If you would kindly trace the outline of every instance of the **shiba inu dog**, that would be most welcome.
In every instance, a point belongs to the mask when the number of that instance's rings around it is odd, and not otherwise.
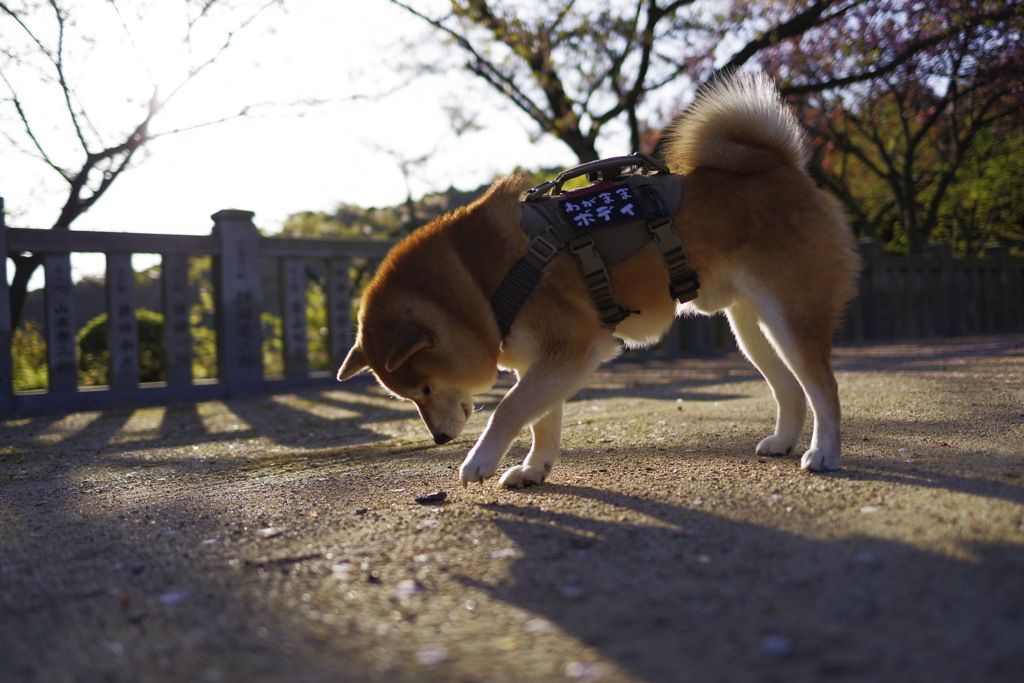
[[[680,304],[671,296],[668,270],[657,245],[650,243],[605,269],[616,303],[630,314],[612,327],[603,321],[580,262],[564,248],[550,257],[509,325],[499,325],[492,300],[509,271],[534,248],[522,225],[525,180],[517,175],[500,179],[478,200],[416,230],[391,250],[363,294],[355,342],[337,375],[342,381],[368,368],[393,395],[413,401],[436,443],[443,444],[458,436],[473,412],[473,396],[491,388],[500,367],[514,371],[518,380],[501,401],[459,470],[463,485],[492,477],[521,429],[532,428],[532,446],[523,463],[505,471],[498,485],[518,487],[544,483],[559,454],[563,403],[582,388],[597,366],[615,355],[621,342],[637,347],[657,342],[677,315],[725,312],[742,351],[768,381],[778,408],[775,431],[755,446],[759,455],[789,454],[802,434],[809,403],[813,416],[813,436],[799,464],[806,471],[836,470],[840,461],[840,402],[831,363],[831,341],[844,305],[854,296],[859,263],[851,233],[836,204],[816,188],[805,172],[805,142],[798,124],[767,77],[740,74],[719,81],[706,90],[669,130],[665,159],[681,195],[670,221],[701,284],[696,299]]]

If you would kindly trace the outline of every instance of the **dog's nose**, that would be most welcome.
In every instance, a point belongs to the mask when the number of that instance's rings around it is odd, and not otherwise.
[[[440,445],[447,443],[453,439],[453,437],[448,435],[449,434],[441,433],[434,436],[434,440],[435,444]]]

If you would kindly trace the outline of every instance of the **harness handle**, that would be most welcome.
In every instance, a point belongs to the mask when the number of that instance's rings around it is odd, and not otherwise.
[[[563,194],[562,187],[567,181],[586,175],[591,183],[601,180],[611,180],[633,173],[670,173],[669,168],[661,161],[645,153],[636,152],[630,155],[592,161],[563,171],[554,179],[545,182],[524,192],[521,201],[537,201],[545,197]],[[609,175],[609,171],[615,172]]]

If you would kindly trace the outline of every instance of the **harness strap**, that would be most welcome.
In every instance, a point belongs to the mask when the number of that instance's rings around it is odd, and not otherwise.
[[[542,276],[544,265],[565,246],[580,264],[589,289],[597,307],[602,326],[613,328],[632,313],[639,313],[622,307],[614,301],[610,280],[604,261],[597,250],[593,238],[585,233],[565,241],[565,230],[550,225],[544,233],[533,238],[530,242],[527,254],[513,264],[491,297],[491,305],[497,320],[501,337],[506,337],[516,317]]]
[[[492,296],[491,305],[497,320],[502,339],[506,337],[516,316],[539,281],[545,265],[563,246],[564,242],[554,226],[550,226],[544,233],[535,237],[530,241],[527,254],[514,263]]]
[[[669,290],[672,297],[681,303],[685,303],[696,298],[700,284],[696,272],[689,268],[685,251],[681,241],[672,226],[671,218],[667,216],[660,219],[651,220],[648,224],[648,228],[651,233],[653,242],[659,247],[668,270],[670,281]]]
[[[575,238],[569,242],[569,250],[580,264],[592,297],[597,307],[602,326],[612,329],[629,315],[639,311],[631,311],[621,306],[614,301],[610,280],[604,261],[596,248],[593,238],[586,233]]]
[[[515,263],[510,269],[496,291],[492,296],[491,305],[498,323],[500,334],[503,339],[507,336],[516,317],[529,295],[534,289],[542,274],[542,267],[537,266],[525,257]]]

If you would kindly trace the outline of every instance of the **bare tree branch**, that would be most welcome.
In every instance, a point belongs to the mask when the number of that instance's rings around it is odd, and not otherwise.
[[[34,128],[25,110],[21,101],[5,73],[0,70],[0,76],[11,93],[11,101],[14,106],[19,118],[28,137],[39,154],[39,158],[58,173],[59,173],[64,180],[70,182],[71,178],[67,171],[55,164],[48,154],[47,154],[35,133]]]
[[[864,0],[857,0],[840,7],[833,12],[826,13],[836,4],[834,0],[819,0],[802,11],[759,35],[733,54],[729,61],[718,70],[719,73],[730,73],[748,62],[762,51],[792,38],[800,36],[815,27],[834,21],[858,5],[863,4]]]
[[[54,229],[69,229],[74,221],[101,199],[121,174],[130,167],[138,152],[152,139],[233,119],[247,114],[251,109],[246,107],[236,114],[194,125],[155,133],[151,124],[167,103],[176,96],[199,74],[209,69],[232,47],[239,33],[249,28],[256,19],[280,0],[265,0],[242,16],[225,35],[223,41],[200,63],[192,66],[165,96],[160,94],[156,84],[139,120],[114,144],[101,142],[105,136],[93,123],[78,96],[71,76],[74,63],[68,51],[68,41],[72,36],[70,16],[60,0],[48,0],[42,4],[32,3],[27,11],[51,20],[55,37],[49,45],[31,25],[27,15],[7,2],[0,1],[0,18],[10,18],[34,53],[36,61],[47,67],[40,81],[53,84],[63,103],[64,113],[70,122],[68,136],[77,142],[80,164],[75,172],[61,167],[42,138],[17,85],[6,71],[13,66],[31,69],[31,56],[25,57],[6,47],[0,52],[7,61],[0,65],[0,81],[10,94],[9,98],[27,140],[36,155],[68,184],[66,198],[53,225]],[[16,270],[11,287],[12,311],[16,325],[21,312],[28,281],[42,260],[34,256],[15,258]],[[189,42],[201,19],[210,17],[210,11],[220,0],[208,0],[202,4],[198,15],[189,17],[185,40]],[[137,56],[141,57],[140,49],[117,2],[110,0],[125,36]],[[79,42],[89,43],[91,36],[79,36]]]
[[[88,146],[80,124],[78,111],[74,105],[72,91],[67,81],[64,60],[64,45],[66,22],[65,15],[55,0],[50,0],[49,4],[53,10],[58,27],[58,37],[56,53],[53,57],[58,79],[69,115],[79,141],[84,149]]]
[[[432,18],[400,0],[389,0],[394,4],[406,10],[451,38],[470,58],[467,68],[504,95],[516,106],[540,124],[543,130],[547,131],[552,128],[552,120],[543,109],[519,88],[512,77],[506,75],[477,50],[466,36],[445,25],[442,20]]]

